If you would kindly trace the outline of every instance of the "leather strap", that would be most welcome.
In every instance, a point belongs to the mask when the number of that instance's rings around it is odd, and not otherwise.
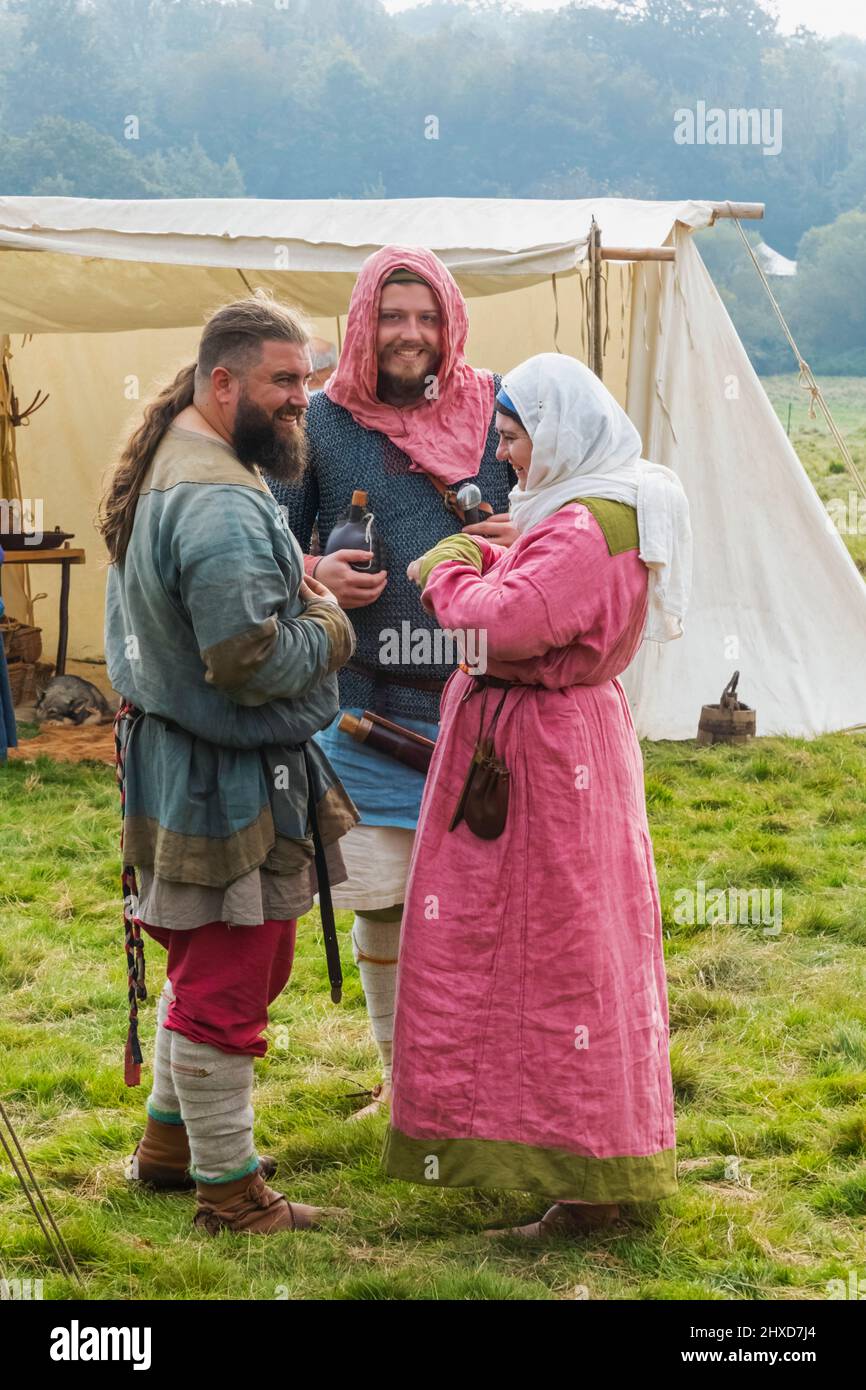
[[[314,857],[319,895],[320,914],[332,1002],[338,1005],[341,1001],[343,980],[327,862],[318,820],[312,764],[308,742],[291,746],[303,753],[308,787],[308,812],[314,845]]]
[[[478,674],[463,661],[458,664],[460,670],[471,677],[475,683],[474,686],[468,688],[464,699],[475,689],[491,686],[495,688],[517,688],[524,687],[539,688],[544,684],[540,682],[529,682],[513,681],[486,673]]]
[[[454,515],[460,522],[461,526],[467,525],[464,510],[457,502],[457,490],[443,483],[431,474],[424,473],[443,498],[446,509]],[[491,504],[482,502],[478,504],[478,510],[490,516],[494,514]]]

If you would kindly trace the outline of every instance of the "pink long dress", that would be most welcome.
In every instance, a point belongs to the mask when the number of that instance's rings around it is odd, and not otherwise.
[[[483,542],[483,572],[455,560],[435,567],[422,599],[442,627],[486,632],[488,674],[528,683],[507,693],[494,745],[512,773],[506,830],[495,840],[479,839],[463,822],[448,832],[478,732],[480,690],[463,700],[474,679],[458,669],[443,693],[441,729],[424,793],[403,919],[394,1046],[394,1090],[384,1166],[393,1177],[434,1185],[521,1189],[596,1203],[655,1200],[675,1191],[675,1140],[660,909],[644,796],[642,758],[625,696],[617,680],[639,646],[646,616],[648,573],[635,547],[610,551],[605,531],[584,506],[572,503],[530,529],[507,551]],[[502,693],[489,690],[485,726]]]

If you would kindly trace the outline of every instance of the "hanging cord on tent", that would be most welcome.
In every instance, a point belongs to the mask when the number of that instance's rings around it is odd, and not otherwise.
[[[657,285],[658,290],[657,299],[657,331],[660,338],[663,334],[663,285],[661,267],[661,263],[656,261]]]
[[[802,356],[762,268],[759,263],[737,217],[731,216],[763,284],[775,313],[797,361],[801,386],[810,393],[809,418],[816,419],[815,402],[819,405],[833,437],[848,468],[862,495],[866,498],[866,485],[834,420],[811,369]]]
[[[5,1107],[0,1101],[0,1141],[31,1207],[48,1245],[65,1275],[76,1280],[80,1286],[84,1284],[78,1268],[35,1177]],[[28,1185],[27,1178],[32,1184],[36,1197]],[[44,1215],[37,1204],[36,1196],[44,1211]],[[19,1165],[19,1159],[27,1176]],[[18,1157],[10,1145],[10,1140]]]
[[[604,328],[602,346],[602,356],[606,353],[607,348],[610,336],[609,315],[609,292],[608,285],[609,271],[607,262],[603,262],[602,265],[601,277],[603,285]]]
[[[579,287],[581,304],[578,312],[580,325],[581,347],[583,358],[587,359],[587,349],[586,336],[588,312],[587,307],[587,293],[581,266],[577,266],[577,282]]]
[[[560,325],[560,315],[556,273],[552,273],[551,279],[555,314],[554,321],[553,338],[554,348],[557,353],[561,353],[558,340]]]
[[[643,317],[642,321],[644,348],[647,353],[649,353],[649,343],[647,334],[648,312],[648,307],[647,270],[645,266],[641,266],[640,271],[643,290]]]
[[[601,340],[601,355],[605,354],[610,337],[610,322],[608,281],[609,271],[607,263],[604,263],[598,277],[603,289],[601,300],[602,314],[600,322],[604,326],[599,328],[598,336]],[[582,276],[579,280],[581,291],[581,347],[587,352],[587,339],[591,342],[593,338],[593,309],[589,284],[585,288]]]

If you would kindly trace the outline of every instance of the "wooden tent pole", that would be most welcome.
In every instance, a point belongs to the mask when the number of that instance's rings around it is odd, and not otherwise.
[[[765,205],[761,203],[736,203],[726,201],[709,203],[713,213],[713,220],[720,218],[750,219],[759,220],[764,218]]]
[[[0,335],[0,502],[5,502],[4,515],[11,515],[11,503],[23,502],[17,458],[14,395],[11,381],[10,364],[12,356],[10,335]],[[18,579],[25,608],[26,622],[32,625],[34,612],[30,585],[29,566],[18,567]]]
[[[603,379],[603,361],[601,321],[602,313],[602,266],[601,231],[594,217],[591,222],[589,237],[589,276],[588,297],[589,319],[589,343],[590,367],[600,380]]]
[[[602,263],[606,261],[617,262],[647,262],[668,263],[675,262],[676,252],[673,246],[649,247],[602,247],[600,228],[593,216],[590,227],[587,251],[589,273],[587,291],[587,321],[589,333],[589,365],[599,379],[603,379],[602,303],[603,285]],[[725,201],[710,203],[712,211],[711,225],[719,218],[762,220],[764,214],[764,203],[736,203]]]
[[[646,261],[669,262],[675,261],[675,248],[670,246],[644,248],[634,247],[600,247],[601,260],[620,261]]]
[[[11,384],[8,363],[11,358],[11,343],[9,335],[1,335],[0,340],[0,496],[9,502],[18,496],[15,457],[14,425],[12,421]]]

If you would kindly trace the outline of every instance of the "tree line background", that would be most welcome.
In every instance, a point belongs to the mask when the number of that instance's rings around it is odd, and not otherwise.
[[[767,213],[759,235],[800,265],[796,278],[772,282],[810,363],[824,372],[866,373],[866,43],[848,36],[824,41],[803,28],[787,38],[755,0],[623,0],[606,8],[577,4],[550,14],[526,14],[499,0],[438,1],[392,17],[377,0],[0,0],[0,196],[371,198],[419,196],[709,198],[766,202]],[[791,360],[733,227],[718,227],[700,239],[701,250],[759,371],[789,370]],[[778,108],[784,113],[782,153],[767,157],[759,146],[675,144],[674,111],[701,101],[708,106]],[[427,138],[435,115],[439,138]]]

